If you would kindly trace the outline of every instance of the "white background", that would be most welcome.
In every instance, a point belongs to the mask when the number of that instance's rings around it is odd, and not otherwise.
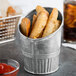
[[[63,14],[63,0],[7,0],[13,5],[15,5],[21,7],[23,10],[23,14],[25,15],[32,10],[35,9],[36,6],[39,5],[43,6],[44,7],[54,7],[58,8]]]

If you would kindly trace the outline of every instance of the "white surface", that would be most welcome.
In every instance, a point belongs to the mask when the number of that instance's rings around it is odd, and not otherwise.
[[[68,47],[76,50],[76,44],[64,43],[61,44],[65,47]]]
[[[9,5],[10,5],[8,0],[0,0],[0,9],[7,9]]]
[[[35,9],[36,6],[39,5],[40,5],[44,7],[53,7],[58,8],[63,14],[63,0],[7,0],[13,5],[15,5],[21,7],[23,10],[23,14],[26,15],[32,10]]]

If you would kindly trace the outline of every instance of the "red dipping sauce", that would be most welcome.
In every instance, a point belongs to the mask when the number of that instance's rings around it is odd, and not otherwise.
[[[16,76],[18,72],[18,70],[16,70],[16,68],[12,66],[5,63],[0,63],[0,76]]]

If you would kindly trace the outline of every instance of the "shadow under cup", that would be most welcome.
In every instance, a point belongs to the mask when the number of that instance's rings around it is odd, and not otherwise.
[[[52,34],[46,37],[41,38],[37,39],[32,39],[25,36],[21,33],[20,24],[19,26],[19,30],[18,28],[20,39],[20,47],[24,56],[24,69],[29,72],[35,74],[45,74],[52,73],[58,70],[59,66],[59,56],[60,52],[61,40],[61,32],[62,24],[61,22],[61,26],[57,29],[59,30],[57,30]],[[26,17],[28,17],[32,22],[33,15],[37,13],[36,12],[34,9],[33,11],[29,13]],[[60,12],[57,14],[59,14],[58,16],[58,20],[61,20],[62,21],[62,16]],[[52,12],[52,8],[44,8],[50,13]]]

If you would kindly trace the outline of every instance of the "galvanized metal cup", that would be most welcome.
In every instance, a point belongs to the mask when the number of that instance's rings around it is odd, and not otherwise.
[[[19,26],[19,30],[18,28],[19,32],[20,39],[21,43],[20,41],[21,46],[20,47],[23,53],[24,57],[24,66],[25,70],[31,73],[36,74],[45,74],[52,73],[58,70],[59,66],[59,56],[60,52],[61,40],[61,34],[62,22],[61,25],[58,29],[59,30],[57,30],[52,34],[46,37],[37,39],[32,39],[25,36],[21,33],[20,24]],[[29,13],[26,17],[30,18],[32,22],[33,14],[36,14],[36,12],[34,9],[33,11]],[[59,11],[58,19],[62,21],[62,16],[60,12]],[[46,8],[46,9],[50,14],[52,10],[52,8]]]

